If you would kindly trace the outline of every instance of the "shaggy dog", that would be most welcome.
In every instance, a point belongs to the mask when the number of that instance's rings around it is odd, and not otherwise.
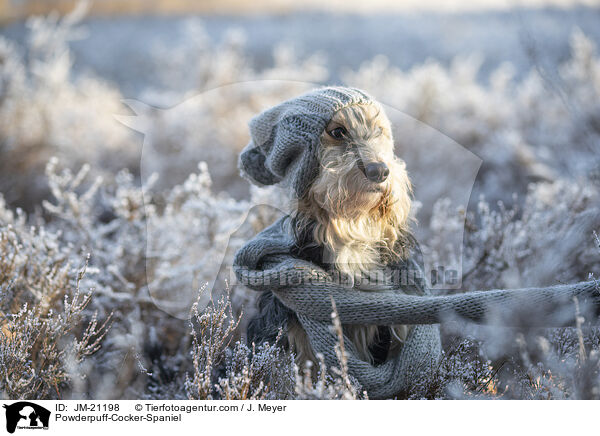
[[[320,137],[319,156],[320,169],[318,176],[304,196],[295,202],[289,217],[289,224],[296,243],[294,255],[336,272],[348,282],[360,288],[361,277],[385,270],[385,266],[407,258],[414,242],[410,230],[411,186],[403,161],[395,156],[390,122],[378,103],[351,105],[337,111]],[[281,326],[286,326],[282,340],[285,347],[295,354],[298,364],[316,360],[307,336],[294,314],[275,298],[271,292],[263,292],[258,301],[259,315],[248,323],[248,342],[273,342],[277,336],[275,332]],[[376,364],[382,363],[390,353],[396,352],[407,336],[410,326],[343,325],[344,333],[353,343],[361,359]]]

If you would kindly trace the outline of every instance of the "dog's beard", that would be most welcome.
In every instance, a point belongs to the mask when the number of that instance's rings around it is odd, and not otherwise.
[[[359,277],[380,269],[394,259],[405,258],[408,254],[410,229],[409,216],[411,204],[411,189],[404,163],[393,156],[386,162],[391,174],[384,183],[378,184],[370,182],[359,168],[358,159],[355,153],[348,151],[342,153],[337,149],[330,147],[323,150],[320,157],[322,168],[303,203],[301,212],[316,223],[313,236],[317,243],[325,247],[324,260],[330,262],[353,283]]]
[[[348,150],[341,154],[332,147],[321,153],[321,171],[319,176],[311,187],[311,192],[316,203],[328,213],[330,219],[341,219],[353,220],[372,211],[383,202],[391,200],[391,183],[377,184],[370,182],[359,168],[356,154]]]

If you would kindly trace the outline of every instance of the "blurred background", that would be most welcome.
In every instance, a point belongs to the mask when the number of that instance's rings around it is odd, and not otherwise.
[[[248,195],[247,186],[237,176],[233,157],[201,150],[203,143],[200,132],[235,153],[247,142],[246,121],[254,113],[300,91],[300,81],[312,84],[343,84],[362,87],[384,103],[440,131],[485,160],[474,199],[483,191],[494,205],[498,199],[511,205],[513,193],[523,194],[531,178],[546,177],[557,162],[550,154],[564,149],[565,142],[550,131],[566,131],[550,119],[565,111],[558,124],[580,121],[585,126],[576,142],[590,144],[588,120],[582,120],[583,111],[563,73],[574,56],[591,56],[600,35],[600,10],[596,1],[556,0],[494,1],[372,1],[297,2],[268,0],[250,3],[235,1],[149,1],[1,0],[0,11],[4,51],[15,54],[14,62],[4,62],[5,92],[10,88],[10,66],[19,59],[23,96],[30,93],[31,104],[15,122],[15,106],[8,106],[6,135],[12,142],[37,143],[36,153],[48,152],[76,163],[84,145],[88,149],[80,162],[98,161],[105,170],[114,163],[139,173],[139,145],[134,146],[129,132],[109,118],[124,111],[120,99],[134,99],[158,108],[168,108],[210,89],[253,80],[290,80],[299,82],[247,97],[219,96],[224,105],[235,105],[236,119],[212,121],[177,133],[179,156],[170,175],[158,158],[154,170],[161,172],[161,183],[167,187],[182,181],[198,160],[208,160],[217,190],[227,190],[238,199]],[[36,193],[43,183],[29,182],[4,196],[29,210],[39,199]],[[545,92],[537,98],[554,100],[559,105],[540,120],[531,93]],[[44,98],[54,98],[50,123],[18,129],[51,108],[43,106]],[[157,133],[159,142],[171,141],[178,124],[168,121]],[[575,150],[570,163],[561,163],[561,171],[577,171],[584,160]],[[42,172],[33,162],[22,162],[35,181]],[[152,122],[137,128],[147,134],[157,124]],[[84,120],[87,125],[85,137],[79,138]],[[70,150],[70,143],[78,143],[77,150]],[[79,126],[73,125],[73,116],[79,118]],[[174,159],[172,146],[166,152]],[[500,150],[493,142],[501,142]]]
[[[197,77],[196,82],[168,83],[158,77],[160,68],[166,70],[175,58],[180,61],[185,50],[187,68],[206,59],[192,49],[202,36],[217,46],[235,37],[243,46],[244,60],[254,69],[263,70],[272,66],[276,48],[284,46],[302,59],[320,53],[328,73],[323,82],[341,82],[344,69],[355,70],[378,55],[384,55],[391,65],[405,70],[431,59],[447,67],[456,56],[475,55],[480,57],[479,79],[485,82],[491,72],[504,62],[510,62],[520,77],[535,66],[553,67],[569,57],[569,38],[577,28],[595,42],[598,38],[598,2],[594,0],[474,0],[468,1],[416,0],[362,2],[358,1],[294,2],[287,0],[266,0],[254,2],[230,1],[95,0],[86,4],[85,29],[71,44],[75,72],[88,70],[113,83],[129,97],[137,96],[145,88],[164,85],[178,89],[203,86],[202,77]],[[3,24],[2,35],[22,43],[26,35],[26,19],[31,16],[56,12],[64,15],[74,9],[78,0],[0,0],[0,20]]]

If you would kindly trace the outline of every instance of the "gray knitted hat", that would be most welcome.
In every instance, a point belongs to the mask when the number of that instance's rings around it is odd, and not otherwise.
[[[318,150],[319,138],[329,121],[338,110],[354,104],[372,103],[374,101],[364,92],[355,88],[339,87],[324,87],[286,101],[259,114],[249,122],[251,140],[240,155],[238,166],[241,174],[252,182],[260,186],[276,184],[282,182],[292,188],[294,194],[299,198],[303,196],[318,174]]]

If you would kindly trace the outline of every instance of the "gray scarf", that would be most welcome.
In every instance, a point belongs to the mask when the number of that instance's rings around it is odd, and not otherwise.
[[[259,234],[236,253],[234,261],[234,270],[239,281],[253,290],[271,292],[288,308],[294,312],[308,336],[315,353],[321,353],[328,367],[340,366],[334,349],[338,339],[331,329],[332,297],[335,302],[342,324],[380,325],[385,326],[404,324],[414,325],[398,354],[389,357],[383,364],[376,366],[360,359],[351,341],[344,337],[349,373],[373,399],[390,398],[406,390],[419,379],[426,376],[441,356],[441,344],[438,324],[453,317],[457,317],[480,323],[508,326],[533,327],[557,327],[569,325],[574,319],[573,297],[578,297],[581,307],[592,307],[595,311],[600,305],[599,285],[594,281],[540,288],[480,291],[443,296],[433,296],[423,279],[413,273],[420,270],[415,261],[409,260],[393,266],[399,271],[409,271],[409,274],[398,274],[404,281],[397,286],[370,286],[370,290],[351,289],[335,280],[330,273],[312,263],[292,256],[294,241],[282,218]],[[591,317],[597,319],[597,311]]]

